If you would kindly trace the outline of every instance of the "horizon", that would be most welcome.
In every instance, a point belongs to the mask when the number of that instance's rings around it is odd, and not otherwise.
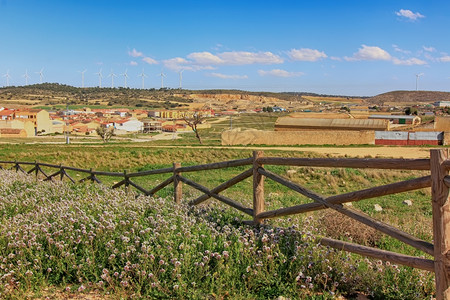
[[[142,73],[146,74],[144,89],[180,88],[194,90],[228,89],[255,92],[286,92],[369,97],[391,91],[404,90],[450,91],[450,42],[444,38],[450,21],[450,3],[443,1],[382,1],[367,3],[356,1],[337,3],[331,0],[303,3],[287,0],[275,3],[229,1],[225,3],[212,3],[200,0],[189,3],[173,0],[162,3],[107,1],[69,3],[44,0],[1,0],[0,5],[0,23],[4,31],[3,43],[0,47],[0,87],[40,83],[42,70],[42,82],[56,82],[76,87],[99,87],[99,71],[103,72],[102,87],[121,87],[142,88]]]
[[[397,90],[387,91],[373,96],[357,95],[333,94],[322,94],[306,91],[292,91],[276,92],[260,90],[258,91],[252,91],[236,89],[224,89],[220,88],[216,89],[200,89],[174,88],[166,87],[162,89],[158,88],[147,88],[143,89],[139,87],[126,87],[119,86],[112,88],[107,86],[101,87],[97,86],[83,87],[79,87],[60,83],[56,82],[45,82],[33,84],[14,86],[0,86],[0,90],[11,88],[41,88],[46,85],[53,85],[64,86],[72,88],[81,89],[91,89],[120,90],[124,89],[127,90],[150,91],[160,92],[169,91],[192,92],[220,91],[224,91],[224,94],[228,91],[247,93],[263,93],[286,94],[297,94],[300,96],[314,96],[333,97],[340,98],[338,97],[359,98],[363,99],[366,98],[370,98],[385,94],[400,92],[413,93],[450,93],[446,91],[417,90]]]

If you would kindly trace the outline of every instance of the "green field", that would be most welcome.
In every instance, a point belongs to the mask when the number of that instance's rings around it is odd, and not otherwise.
[[[54,262],[48,262],[37,250],[25,258],[29,261],[32,257],[46,263],[46,269],[59,270],[61,264],[67,267],[57,275],[47,274],[42,270],[32,271],[39,276],[28,278],[26,267],[18,269],[20,286],[12,290],[0,289],[7,297],[20,298],[26,293],[39,294],[49,286],[53,289],[60,290],[68,286],[71,293],[83,292],[83,288],[103,295],[116,293],[126,298],[137,292],[137,297],[176,298],[182,294],[191,299],[236,299],[273,299],[279,296],[316,299],[331,299],[338,295],[353,297],[358,293],[369,295],[376,299],[428,299],[433,292],[433,274],[405,267],[398,267],[353,255],[333,251],[317,246],[314,237],[325,236],[350,241],[410,255],[423,256],[423,253],[331,211],[321,211],[266,221],[267,230],[293,226],[301,232],[300,236],[295,233],[285,237],[273,236],[283,242],[277,242],[274,251],[281,258],[273,261],[266,254],[258,256],[264,245],[261,241],[267,232],[244,226],[240,222],[251,218],[237,211],[225,208],[214,200],[209,200],[195,213],[188,208],[182,208],[195,216],[197,224],[207,224],[198,231],[176,230],[172,232],[165,231],[159,240],[148,234],[135,236],[154,241],[153,247],[165,247],[196,242],[182,239],[178,234],[191,236],[207,244],[202,250],[223,255],[223,251],[228,251],[242,263],[231,261],[221,264],[213,260],[207,262],[208,270],[203,274],[195,274],[197,269],[178,259],[190,255],[190,262],[202,260],[197,252],[176,251],[176,257],[182,264],[180,281],[168,274],[158,277],[159,287],[152,287],[135,272],[127,273],[129,287],[116,277],[109,282],[101,279],[103,269],[124,271],[128,261],[132,264],[143,264],[140,256],[125,257],[112,265],[107,258],[113,249],[104,249],[98,246],[106,241],[100,239],[90,246],[79,248],[75,254],[82,269],[81,274],[71,268],[63,257]],[[170,167],[176,161],[185,166],[252,157],[252,149],[246,146],[236,149],[200,148],[193,134],[183,134],[183,139],[171,141],[130,142],[131,137],[105,144],[96,139],[86,139],[70,144],[0,144],[0,160],[36,161],[96,170],[120,172],[133,172]],[[62,192],[54,191],[55,186],[35,182],[33,178],[24,178],[18,184],[10,173],[4,180],[0,198],[17,202],[2,202],[1,220],[2,232],[7,232],[18,217],[31,215],[31,207],[67,205],[70,212],[83,212],[89,220],[99,221],[99,211],[112,209],[115,222],[123,221],[128,225],[117,231],[107,233],[118,238],[130,232],[134,221],[141,227],[149,226],[147,218],[155,211],[141,208],[164,205],[160,221],[169,226],[170,222],[180,222],[189,216],[172,215],[173,185],[169,186],[156,194],[164,200],[151,200],[130,189],[127,195],[122,187],[113,192],[103,187],[89,186],[56,185]],[[325,196],[334,195],[426,175],[430,172],[378,170],[365,170],[345,168],[324,168],[276,166],[265,166],[270,170]],[[401,229],[428,242],[432,241],[431,193],[429,188],[415,191],[352,203],[354,208]],[[265,185],[266,210],[292,206],[312,201],[266,178]],[[187,173],[182,175],[211,189],[250,167],[244,167]],[[221,193],[252,208],[252,182],[250,178]],[[274,125],[277,116],[255,116],[233,118],[233,127],[254,125],[258,129],[267,129]],[[220,146],[220,132],[229,126],[229,120],[225,120],[201,132],[207,146]],[[315,157],[319,155],[302,150],[288,151],[265,150],[265,156],[290,157]],[[164,174],[132,179],[149,190],[172,174]],[[183,185],[183,203],[200,196],[200,192]],[[98,261],[102,267],[88,272],[89,266],[80,260],[87,256]],[[250,234],[254,244],[250,250],[238,240],[241,235]],[[160,265],[146,261],[144,272],[156,274]],[[100,177],[105,186],[111,186],[121,178]],[[308,244],[299,253],[293,254],[295,242]],[[165,262],[170,254],[168,250],[155,250]],[[42,220],[59,224],[60,220],[49,215]],[[71,177],[78,180],[86,175],[74,172],[68,172]],[[231,240],[233,251],[224,249],[223,242]],[[108,207],[108,198],[117,200],[116,207]],[[238,236],[231,239],[225,226],[231,226],[230,230]],[[6,247],[0,256],[7,257],[12,251]],[[1,235],[0,243],[8,243],[10,237]],[[126,253],[128,245],[122,244],[117,250]],[[414,206],[406,206],[401,202],[412,199]],[[382,205],[383,211],[375,212],[374,204]],[[135,207],[130,204],[135,197],[139,200]],[[187,278],[192,278],[197,286],[193,287]],[[129,210],[129,215],[120,209],[120,205]],[[293,256],[302,258],[295,262],[290,261]],[[162,283],[171,287],[178,285],[177,289],[164,287]],[[49,196],[49,202],[38,202]],[[55,171],[44,168],[48,175]],[[248,274],[247,266],[256,273]],[[103,280],[103,287],[95,285]],[[80,238],[89,240],[89,234]],[[213,230],[209,227],[214,220]],[[177,146],[172,148],[157,146]]]

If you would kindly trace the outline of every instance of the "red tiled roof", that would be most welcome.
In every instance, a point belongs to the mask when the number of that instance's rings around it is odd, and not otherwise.
[[[122,119],[124,120],[120,120],[114,121],[114,123],[123,124],[129,121],[128,119]]]
[[[22,130],[23,129],[19,129],[5,128],[0,128],[0,133],[3,134],[20,134]]]
[[[15,112],[12,110],[5,110],[7,109],[0,111],[0,116],[9,116],[13,114]]]

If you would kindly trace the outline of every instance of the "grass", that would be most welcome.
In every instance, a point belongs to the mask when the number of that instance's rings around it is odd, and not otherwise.
[[[326,268],[322,264],[323,257],[304,253],[300,256],[321,266],[308,275],[308,265],[291,265],[297,269],[285,269],[281,260],[271,267],[252,275],[251,279],[243,280],[242,275],[249,275],[237,264],[227,264],[228,268],[234,268],[238,275],[223,269],[209,270],[210,276],[217,272],[226,276],[220,280],[214,277],[220,284],[208,288],[195,281],[201,292],[195,293],[185,285],[182,289],[195,299],[209,297],[214,300],[222,297],[241,298],[274,298],[278,295],[286,295],[293,298],[332,298],[336,295],[354,295],[357,291],[372,295],[376,299],[413,299],[429,297],[433,292],[433,274],[403,267],[401,273],[387,264],[380,264],[354,255],[331,252],[336,266],[331,266],[335,271],[342,264],[337,257],[343,257],[352,263],[339,273],[346,273],[345,280],[338,281],[338,287],[333,288],[328,281],[320,277]],[[121,172],[125,170],[132,172],[171,167],[173,162],[181,162],[185,166],[252,157],[252,149],[245,147],[234,149],[177,147],[182,145],[197,144],[193,136],[188,134],[182,140],[162,142],[176,147],[170,148],[155,148],[158,142],[144,143],[116,142],[109,144],[77,144],[65,145],[39,144],[0,144],[0,160],[38,161],[97,170]],[[426,172],[379,170],[364,170],[344,168],[325,168],[277,166],[265,166],[270,170],[325,196],[338,194],[426,175]],[[289,218],[268,220],[266,224],[272,228],[286,228],[295,225],[297,229],[306,230],[304,234],[311,237],[306,251],[317,252],[317,245],[312,242],[312,236],[323,235],[410,255],[422,256],[421,252],[383,235],[375,233],[366,227],[327,210]],[[387,196],[353,203],[353,207],[431,243],[432,235],[430,189]],[[68,286],[72,292],[92,291],[96,293],[109,294],[117,293],[124,297],[129,297],[136,291],[143,297],[179,297],[171,291],[144,287],[134,282],[126,289],[119,280],[100,288],[91,277],[84,278],[81,284],[77,277],[67,277],[65,273],[59,275],[58,280],[48,281],[44,274],[40,274],[41,280],[32,284],[38,291],[50,286]],[[37,203],[28,201],[37,194],[38,185],[27,179],[26,184],[13,183],[7,195],[20,199],[2,214],[2,224],[13,222],[13,217],[30,213],[30,208],[41,207]],[[75,198],[65,192],[56,196],[47,191],[39,199],[49,199],[53,201],[70,201],[74,206],[63,206],[87,216],[91,220],[98,220],[97,216],[82,210],[95,206],[96,201],[83,202],[85,195],[97,194],[101,202],[106,189],[100,187],[100,192],[90,187],[70,188]],[[265,180],[266,210],[282,208],[312,201],[270,180]],[[242,230],[240,220],[250,219],[234,211],[226,210],[215,201],[211,200],[200,208],[208,220],[221,219],[213,226],[223,228],[226,222],[233,225],[236,230]],[[243,167],[187,173],[183,175],[211,189],[250,167]],[[249,207],[252,207],[252,183],[250,178],[221,193]],[[136,183],[148,189],[165,180],[171,173],[131,179]],[[146,207],[169,205],[174,188],[170,185],[156,194],[165,202],[147,202],[152,200],[143,200]],[[303,151],[288,152],[265,150],[265,156],[292,157],[316,157],[319,155]],[[21,287],[2,291],[13,298],[29,291],[24,276],[19,280]],[[184,200],[194,199],[202,194],[183,184]],[[274,283],[281,278],[268,275],[268,271],[291,278],[300,276],[301,281]],[[139,195],[125,195],[122,188],[116,192],[121,196],[107,195],[113,199],[118,196],[124,205],[134,197]],[[218,133],[217,128],[204,137],[213,146]],[[109,187],[121,178],[99,177]],[[137,209],[129,212],[136,215],[143,213],[147,218],[151,212],[160,213],[143,208],[142,212]],[[85,249],[77,255],[85,259],[94,249]],[[211,240],[209,251],[220,253],[225,249],[213,248],[215,242]],[[373,204],[381,204],[383,212],[375,212]],[[413,199],[413,207],[405,206],[402,201]],[[72,177],[79,180],[85,175],[69,172]],[[232,282],[239,288],[232,292],[228,281]],[[280,251],[294,252],[285,244]],[[289,243],[293,243],[299,238],[295,235],[290,238]],[[290,256],[284,252],[280,252],[287,261]],[[102,270],[96,270],[97,278],[102,276]],[[211,231],[203,231],[203,236],[212,235]],[[101,211],[105,207],[97,207],[94,212]],[[247,264],[255,266],[259,262],[253,261]],[[106,254],[100,251],[98,255],[103,258]],[[258,252],[252,252],[248,255],[258,256]],[[48,174],[55,171],[43,168]],[[62,184],[60,189],[67,190],[66,185]],[[81,201],[83,208],[74,204]],[[127,261],[123,260],[121,267],[125,267]],[[356,280],[363,282],[366,286],[359,285]],[[181,242],[177,239],[171,243],[176,244]],[[167,233],[164,238],[173,238]],[[313,283],[313,288],[309,289],[309,283]],[[146,217],[140,217],[139,224]],[[114,215],[115,220],[122,219]],[[189,277],[191,273],[181,275]],[[367,275],[369,271],[376,274]],[[162,248],[168,245],[159,244]],[[27,195],[19,193],[27,191]],[[175,281],[170,281],[173,287]]]
[[[183,204],[178,206],[169,198],[153,198],[108,188],[101,185],[75,185],[62,182],[35,182],[33,177],[9,171],[0,171],[0,288],[0,297],[11,299],[58,295],[68,297],[74,294],[92,294],[113,299],[133,298],[168,299],[273,299],[281,296],[293,299],[334,299],[339,296],[354,298],[359,294],[369,295],[372,299],[426,299],[433,295],[433,275],[426,272],[360,257],[318,245],[315,237],[323,234],[320,223],[313,215],[279,219],[276,227],[268,225],[259,228],[242,225],[242,214],[218,205],[193,208]]]

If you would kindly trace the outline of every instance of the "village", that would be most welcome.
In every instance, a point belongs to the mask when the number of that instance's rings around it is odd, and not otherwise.
[[[216,111],[211,108],[195,109],[149,110],[125,108],[94,108],[70,109],[51,111],[26,107],[14,108],[0,107],[0,138],[16,137],[55,136],[64,134],[68,136],[89,136],[94,137],[99,135],[99,129],[113,130],[115,136],[124,136],[128,134],[139,133],[143,134],[155,132],[192,132],[188,120],[201,115],[201,120],[195,129],[206,129],[211,127],[210,117],[225,117],[243,114],[270,114],[279,115],[272,130],[260,130],[251,126],[247,128],[230,128],[221,133],[222,145],[247,145],[251,144],[272,145],[295,145],[318,144],[353,145],[361,144],[390,145],[448,145],[450,136],[444,132],[450,132],[450,118],[442,116],[442,109],[450,106],[447,101],[439,101],[432,105],[415,106],[415,114],[404,114],[405,108],[386,108],[382,110],[360,104],[356,104],[343,107],[325,108],[320,104],[301,111],[288,112],[282,106],[258,107],[244,110],[232,109]],[[422,109],[419,114],[417,108]]]
[[[214,111],[210,110],[184,111],[171,110],[151,111],[135,109],[120,108],[114,109],[91,109],[86,107],[81,110],[64,110],[52,112],[42,109],[32,109],[28,108],[10,109],[4,107],[0,107],[0,137],[32,137],[40,135],[48,135],[69,134],[74,135],[93,136],[97,135],[97,128],[114,128],[115,135],[123,135],[131,133],[170,132],[183,131],[187,130],[186,125],[185,118],[190,118],[195,114],[200,114],[206,118],[214,115]],[[204,123],[203,127],[208,126]]]

